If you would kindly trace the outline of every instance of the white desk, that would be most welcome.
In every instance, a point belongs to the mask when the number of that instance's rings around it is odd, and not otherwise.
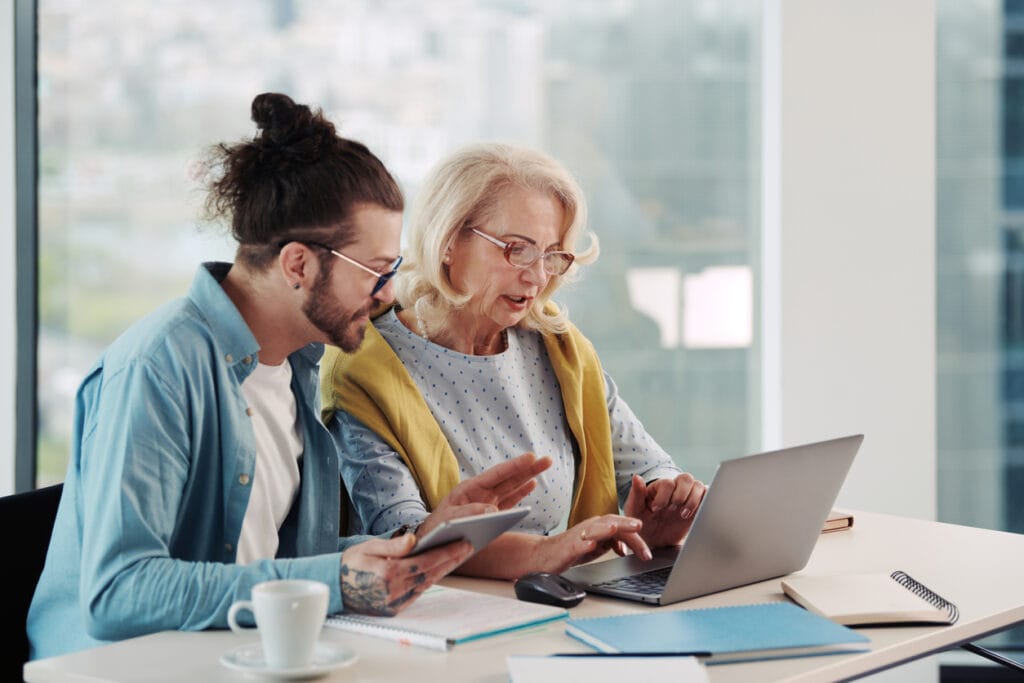
[[[857,511],[853,529],[822,535],[804,574],[830,574],[901,569],[958,605],[961,617],[955,626],[858,629],[871,639],[871,651],[864,653],[709,666],[709,678],[716,683],[756,681],[833,681],[854,678],[971,641],[1024,620],[1024,535],[1005,533]],[[345,643],[360,655],[357,663],[318,680],[335,682],[425,681],[506,683],[507,679],[506,655],[590,651],[564,633],[564,624],[558,622],[535,629],[458,645],[448,653],[401,645],[384,639],[348,634],[325,627],[322,638]],[[256,639],[226,631],[163,632],[69,655],[30,662],[24,672],[28,683],[59,681],[151,681],[236,682],[254,679],[220,666],[218,659],[225,650]],[[779,578],[659,609],[677,609],[783,600]],[[591,596],[570,611],[574,618],[653,610],[630,602]],[[453,586],[512,596],[511,583],[450,577],[443,582]]]

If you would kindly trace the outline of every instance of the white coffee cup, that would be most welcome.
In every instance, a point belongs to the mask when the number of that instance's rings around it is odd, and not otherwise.
[[[252,588],[252,600],[240,600],[233,603],[229,609],[227,619],[231,630],[241,634],[259,630],[266,666],[275,669],[293,669],[310,665],[318,638],[326,617],[329,599],[329,587],[323,582],[308,580],[272,580],[259,583]],[[256,628],[244,628],[237,623],[237,613],[242,610],[250,610],[255,618]]]

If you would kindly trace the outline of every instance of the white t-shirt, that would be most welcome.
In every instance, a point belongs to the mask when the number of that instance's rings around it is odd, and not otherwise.
[[[252,488],[238,543],[236,563],[247,564],[257,560],[275,558],[278,546],[278,532],[291,507],[299,487],[300,477],[298,462],[303,450],[302,438],[298,429],[296,401],[290,385],[292,373],[290,364],[286,361],[275,367],[260,363],[242,384],[242,392],[251,410],[257,453],[255,469],[251,482]]]

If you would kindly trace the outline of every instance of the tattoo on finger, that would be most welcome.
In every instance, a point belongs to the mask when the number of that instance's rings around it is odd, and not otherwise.
[[[413,588],[392,602],[388,605],[394,613],[404,605],[414,599],[417,595],[417,589]]]

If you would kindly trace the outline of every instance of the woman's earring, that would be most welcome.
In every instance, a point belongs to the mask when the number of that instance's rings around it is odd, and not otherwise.
[[[450,251],[446,251],[443,259],[443,263],[447,265],[451,263],[451,255]]]
[[[293,284],[293,289],[296,290],[300,289],[301,287],[301,283],[297,282]]]

